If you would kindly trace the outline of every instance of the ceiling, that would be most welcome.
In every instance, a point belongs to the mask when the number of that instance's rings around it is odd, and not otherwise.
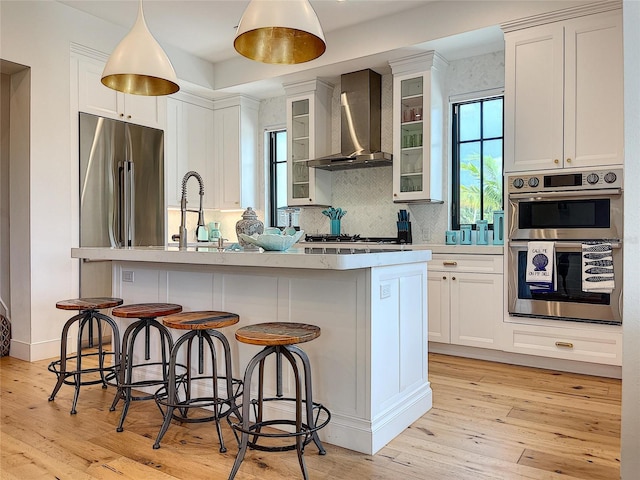
[[[224,62],[239,56],[233,48],[235,31],[249,0],[144,0],[143,5],[146,22],[151,32],[161,44],[174,46],[188,53],[213,63]],[[309,0],[317,14],[326,36],[341,29],[424,6],[434,0]],[[502,32],[496,27],[435,41],[419,46],[426,50],[434,49],[450,60],[455,60],[463,50],[468,57],[471,50],[474,55],[499,50],[503,40]],[[62,3],[127,29],[131,28],[137,15],[139,0],[57,0]],[[361,59],[363,65],[358,68],[375,68],[386,64],[393,55],[378,55],[367,59]],[[316,76],[331,77],[346,73],[341,65],[328,65],[323,70],[314,72]],[[259,84],[250,86],[253,94],[262,98],[272,89],[268,82],[264,82],[263,93]]]

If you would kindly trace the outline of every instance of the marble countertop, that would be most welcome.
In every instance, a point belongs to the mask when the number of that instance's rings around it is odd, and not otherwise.
[[[72,248],[71,253],[72,258],[79,258],[91,261],[122,261],[203,265],[214,265],[248,267],[291,268],[337,270],[346,270],[425,262],[430,261],[432,257],[430,249],[422,249],[392,248],[380,249],[378,245],[350,245],[326,246],[298,244],[284,252],[260,251],[221,251],[216,248],[195,246],[182,250],[172,246],[122,248],[90,247]]]

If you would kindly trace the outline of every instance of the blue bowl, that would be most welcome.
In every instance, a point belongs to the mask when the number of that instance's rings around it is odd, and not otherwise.
[[[298,241],[304,234],[304,230],[301,230],[292,235],[282,234],[255,234],[251,236],[248,236],[244,234],[238,234],[245,242],[258,246],[268,251],[285,251]]]

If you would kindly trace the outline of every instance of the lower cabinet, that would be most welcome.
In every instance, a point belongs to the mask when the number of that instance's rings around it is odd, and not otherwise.
[[[429,341],[493,349],[499,349],[499,328],[503,321],[503,275],[502,271],[503,259],[501,255],[456,255],[434,254],[428,268],[428,319]]]
[[[503,327],[504,335],[503,349],[509,352],[599,364],[621,366],[622,362],[622,326],[610,325],[598,325],[575,322],[562,322],[562,325],[550,325],[517,323],[513,322],[505,322]]]

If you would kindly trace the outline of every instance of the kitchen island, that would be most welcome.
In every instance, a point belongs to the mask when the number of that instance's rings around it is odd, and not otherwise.
[[[358,248],[292,248],[285,252],[262,252],[221,251],[208,247],[191,247],[181,251],[177,247],[99,248],[73,248],[72,257],[92,261],[113,261],[113,295],[124,299],[125,303],[167,302],[181,304],[185,310],[219,310],[237,313],[240,317],[240,323],[223,331],[231,343],[234,377],[241,378],[245,367],[259,347],[236,343],[234,330],[245,325],[263,322],[301,322],[321,326],[321,337],[301,346],[310,357],[313,375],[314,400],[323,404],[332,412],[331,423],[320,431],[322,441],[372,455],[432,407],[432,394],[427,373],[427,262],[432,258],[429,250]],[[273,395],[275,390],[274,368],[270,365],[266,372],[266,394]],[[292,379],[286,369],[283,373],[284,397],[291,397]],[[291,415],[291,411],[276,411],[274,406],[271,416]],[[117,318],[123,331],[127,323]]]

